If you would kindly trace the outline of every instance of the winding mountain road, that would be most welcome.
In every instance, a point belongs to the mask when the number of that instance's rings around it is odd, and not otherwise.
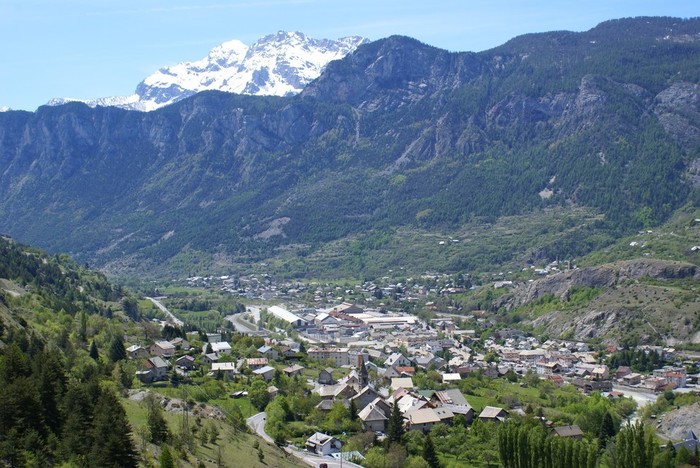
[[[348,461],[342,461],[327,457],[323,457],[297,448],[292,445],[282,447],[284,451],[293,456],[300,459],[305,463],[310,466],[317,468],[325,465],[326,468],[363,468],[359,465]],[[273,439],[265,433],[266,412],[261,412],[247,418],[246,422],[251,430],[270,444],[274,444]]]

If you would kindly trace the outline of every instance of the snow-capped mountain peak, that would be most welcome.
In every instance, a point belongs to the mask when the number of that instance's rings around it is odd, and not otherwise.
[[[279,31],[278,33],[266,36],[249,46],[238,40],[227,41],[213,48],[205,58],[191,62],[185,62],[162,68],[146,78],[138,85],[134,94],[130,96],[103,98],[84,102],[92,106],[114,106],[137,110],[150,111],[173,103],[204,90],[217,90],[242,94],[283,96],[297,94],[311,81],[319,76],[328,62],[345,57],[368,39],[356,36],[345,37],[336,40],[308,38],[304,33]],[[52,99],[48,105],[58,105],[75,99]]]

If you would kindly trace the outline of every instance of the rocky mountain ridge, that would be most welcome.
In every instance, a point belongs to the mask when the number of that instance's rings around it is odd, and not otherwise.
[[[500,217],[571,210],[571,216],[546,230],[555,234],[544,244],[535,235],[525,244],[471,254],[466,245],[452,245],[449,255],[437,254],[421,260],[406,253],[398,261],[419,271],[429,268],[447,271],[472,271],[512,262],[578,257],[639,228],[660,223],[681,206],[696,199],[691,174],[699,155],[692,136],[697,131],[700,35],[700,19],[642,18],[607,22],[585,33],[560,32],[522,36],[494,50],[477,53],[450,53],[398,35],[363,45],[342,60],[334,61],[298,95],[290,97],[254,96],[208,91],[146,114],[115,108],[90,108],[80,103],[0,114],[0,221],[8,235],[53,251],[67,251],[95,265],[121,271],[191,268],[234,268],[284,254],[292,261],[279,269],[289,275],[308,275],[304,260],[330,242],[345,242],[354,248],[339,251],[328,271],[361,276],[371,267],[374,274],[392,266],[376,262],[375,249],[395,244],[399,230],[412,229],[443,233],[496,222]]]
[[[88,100],[57,98],[47,104],[55,106],[75,101],[83,102],[91,107],[102,106],[112,106],[132,110],[151,111],[176,102],[205,90],[216,90],[241,94],[264,96],[287,96],[297,94],[311,81],[316,78],[330,61],[340,59],[368,40],[358,36],[345,37],[336,40],[311,38],[299,32],[281,32],[265,36],[249,46],[238,40],[227,41],[214,48],[205,58],[191,62],[185,62],[162,68],[146,78],[136,87],[135,93],[129,96],[119,96]]]

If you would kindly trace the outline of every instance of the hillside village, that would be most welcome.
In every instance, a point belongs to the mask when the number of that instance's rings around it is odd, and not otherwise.
[[[291,439],[296,445],[314,453],[339,457],[348,431],[372,433],[383,439],[392,429],[392,411],[398,409],[402,430],[427,433],[438,424],[467,426],[476,421],[498,424],[513,415],[524,416],[533,412],[515,397],[499,396],[500,405],[485,405],[483,400],[464,392],[463,380],[476,376],[480,379],[504,379],[517,387],[540,381],[550,382],[551,388],[574,388],[582,394],[598,394],[612,401],[623,401],[626,391],[656,394],[669,390],[688,390],[697,383],[697,368],[695,363],[682,359],[675,349],[649,346],[635,350],[657,366],[649,372],[638,372],[628,365],[610,366],[605,359],[623,351],[618,348],[592,349],[584,342],[549,339],[543,342],[517,329],[502,328],[489,336],[478,335],[475,330],[459,328],[461,321],[446,315],[423,320],[415,315],[346,302],[324,308],[302,307],[292,310],[280,305],[249,307],[235,318],[249,325],[245,329],[237,327],[230,315],[231,327],[222,333],[192,334],[167,341],[156,341],[146,346],[133,345],[127,348],[129,357],[142,365],[135,376],[145,385],[165,380],[186,381],[193,375],[204,376],[233,384],[230,398],[248,398],[254,381],[263,381],[266,394],[257,408],[261,410],[279,394],[290,396],[290,383],[314,402],[313,412],[321,421],[341,406],[359,424],[354,427],[336,426],[336,431],[316,432]],[[584,433],[576,424],[560,424],[542,417],[544,424],[554,435],[581,439]],[[290,434],[286,431],[280,440],[273,435],[279,444],[286,445]],[[362,453],[351,450],[353,458],[362,459]],[[395,285],[384,290],[388,293],[397,293]],[[242,340],[255,346],[237,346]],[[313,292],[319,297],[322,289]]]

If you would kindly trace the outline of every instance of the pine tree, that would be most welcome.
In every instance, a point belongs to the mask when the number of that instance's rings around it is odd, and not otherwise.
[[[350,401],[349,416],[351,421],[356,421],[358,417],[358,413],[356,404],[354,399],[351,399]]]
[[[147,423],[150,433],[152,443],[159,444],[166,441],[169,437],[169,432],[168,427],[162,412],[162,409],[159,403],[152,395],[147,401],[148,408]]]
[[[608,442],[611,438],[615,436],[615,427],[614,422],[612,416],[609,411],[606,411],[602,420],[600,428],[598,432],[598,438],[601,448],[605,448]]]
[[[81,459],[85,459],[88,457],[92,443],[92,435],[91,428],[94,411],[94,402],[89,396],[86,384],[74,383],[68,387],[64,398],[62,410],[64,418],[60,440],[59,453],[62,458],[67,461],[74,458]]]
[[[122,360],[126,358],[126,351],[123,340],[122,336],[118,335],[112,340],[110,348],[109,356],[111,361],[116,362]]]
[[[95,407],[92,434],[93,441],[90,453],[90,461],[93,466],[108,467],[138,467],[138,457],[130,435],[131,429],[124,410],[115,395],[110,390],[103,390],[100,394]]]
[[[124,313],[134,321],[138,321],[140,317],[140,313],[138,303],[135,298],[130,297],[122,299],[122,305]]]
[[[164,445],[159,458],[160,468],[175,468],[174,460],[168,446]]]
[[[180,382],[180,378],[175,368],[172,369],[170,377],[170,382],[173,387],[177,387],[178,386]]]
[[[85,311],[86,310],[81,310],[79,318],[80,320],[79,330],[78,332],[81,342],[81,343],[85,343],[87,339],[87,315]]]
[[[440,468],[440,462],[434,447],[430,434],[427,434],[425,440],[423,453],[423,457],[430,467],[431,468]]]
[[[59,410],[59,406],[65,392],[67,380],[63,363],[56,353],[41,351],[34,360],[35,366],[34,376],[38,379],[38,387],[42,410],[46,424],[53,433],[57,434],[60,428],[61,422],[61,415]]]
[[[404,426],[403,417],[400,411],[397,403],[394,403],[390,416],[388,423],[387,437],[390,442],[401,443],[405,431]]]
[[[671,454],[671,458],[672,460],[676,458],[676,446],[672,444],[674,443],[669,441],[670,442],[666,444],[666,450]]]
[[[89,354],[92,359],[96,361],[100,360],[99,359],[99,354],[98,349],[94,340],[93,340],[90,347]]]
[[[9,384],[19,377],[26,377],[31,374],[31,370],[27,356],[22,351],[16,342],[12,342],[4,351],[4,353],[0,360],[0,384]]]

